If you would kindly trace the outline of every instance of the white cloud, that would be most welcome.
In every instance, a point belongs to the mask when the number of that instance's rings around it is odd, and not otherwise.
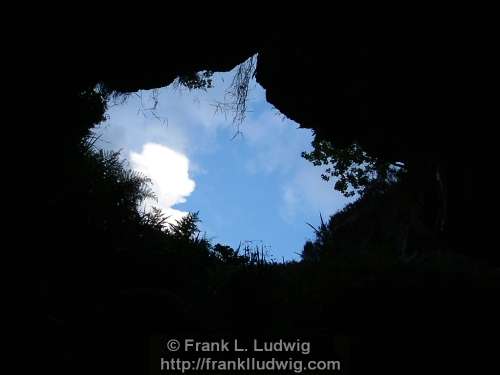
[[[307,129],[293,129],[298,128],[298,124],[288,119],[284,119],[276,110],[270,109],[267,108],[258,112],[258,116],[252,116],[242,129],[244,138],[255,150],[253,157],[247,161],[245,167],[247,172],[251,174],[274,174],[289,175],[294,172],[301,160],[301,152],[309,149],[313,136],[311,130]]]
[[[297,197],[297,192],[295,188],[291,186],[285,186],[283,189],[283,204],[281,208],[281,214],[283,219],[288,223],[292,222],[296,215],[297,210],[297,206],[300,204],[298,195]]]
[[[282,200],[280,210],[281,218],[287,222],[291,222],[299,217],[308,217],[311,213],[315,219],[319,218],[320,212],[325,219],[344,207],[346,203],[352,202],[355,198],[346,199],[337,191],[333,190],[334,181],[325,182],[320,176],[323,170],[323,167],[313,167],[306,160],[302,160],[297,165],[293,176],[282,188]]]
[[[144,174],[151,179],[153,190],[158,198],[158,202],[149,202],[146,206],[157,206],[162,209],[165,214],[170,217],[168,222],[174,222],[188,213],[173,208],[174,205],[186,202],[186,198],[195,190],[195,181],[189,177],[189,159],[183,154],[173,150],[163,145],[152,143],[147,143],[143,145],[141,153],[130,152],[130,162],[132,169]]]

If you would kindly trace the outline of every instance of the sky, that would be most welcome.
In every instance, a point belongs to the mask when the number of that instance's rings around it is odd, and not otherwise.
[[[147,110],[155,105],[153,91],[144,91],[131,95],[124,103],[118,102],[111,104],[107,112],[107,120],[98,126],[96,132],[100,137],[98,147],[121,152],[129,167],[149,177],[158,200],[146,203],[161,208],[172,222],[189,212],[199,212],[201,230],[214,244],[218,242],[236,247],[242,242],[249,241],[268,250],[268,256],[278,261],[297,259],[306,240],[314,238],[314,232],[306,223],[319,226],[321,214],[325,220],[350,201],[333,189],[333,183],[321,180],[322,167],[316,167],[301,157],[301,151],[311,151],[312,130],[300,129],[298,124],[286,118],[265,99],[265,90],[253,80],[250,84],[248,112],[238,135],[230,113],[225,115],[216,109],[216,102],[223,102],[235,70],[224,73],[214,73],[213,87],[206,90],[191,90],[170,86],[158,90],[156,96],[158,103],[154,111]]]

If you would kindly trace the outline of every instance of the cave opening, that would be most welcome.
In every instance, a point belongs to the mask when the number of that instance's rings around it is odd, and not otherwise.
[[[180,77],[168,86],[158,89],[142,90],[124,95],[111,96],[105,118],[93,131],[96,149],[119,152],[127,167],[149,178],[155,197],[144,202],[144,209],[160,208],[169,223],[174,223],[191,212],[198,212],[200,220],[199,229],[208,240],[236,248],[252,246],[264,250],[267,259],[281,261],[298,260],[305,242],[315,236],[311,226],[319,227],[321,220],[337,212],[354,199],[345,197],[321,179],[322,170],[300,156],[303,151],[310,151],[314,135],[310,129],[303,129],[266,101],[266,92],[255,80],[255,62],[258,57],[254,56],[228,72],[200,72],[190,77]]]

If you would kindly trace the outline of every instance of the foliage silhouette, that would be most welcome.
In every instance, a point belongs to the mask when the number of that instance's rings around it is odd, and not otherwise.
[[[325,173],[321,175],[325,181],[329,181],[332,177],[336,179],[334,187],[346,197],[350,197],[356,194],[363,194],[365,189],[369,188],[373,190],[375,188],[382,189],[398,180],[398,179],[405,171],[404,165],[400,163],[392,163],[370,156],[362,150],[360,146],[354,143],[344,147],[335,146],[331,141],[321,140],[316,136],[312,143],[313,151],[309,152],[303,152],[302,157],[311,162],[316,166],[327,166]]]

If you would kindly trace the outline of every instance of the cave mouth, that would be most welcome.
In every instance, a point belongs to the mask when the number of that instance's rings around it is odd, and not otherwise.
[[[321,179],[322,167],[316,167],[301,157],[301,151],[310,151],[313,134],[311,130],[299,128],[298,124],[288,119],[266,101],[265,91],[256,81],[252,70],[255,66],[255,56],[228,72],[201,72],[194,76],[201,78],[194,85],[192,77],[181,77],[168,86],[159,89],[139,91],[110,99],[105,120],[93,130],[97,138],[96,147],[103,150],[118,151],[129,168],[149,178],[156,198],[147,200],[143,209],[160,208],[170,222],[174,223],[189,212],[198,212],[200,220],[199,228],[209,240],[237,248],[241,246],[256,246],[267,253],[268,258],[281,261],[297,260],[305,242],[315,235],[309,224],[316,227],[321,224],[321,217],[326,218],[343,208],[350,200],[344,197]]]

